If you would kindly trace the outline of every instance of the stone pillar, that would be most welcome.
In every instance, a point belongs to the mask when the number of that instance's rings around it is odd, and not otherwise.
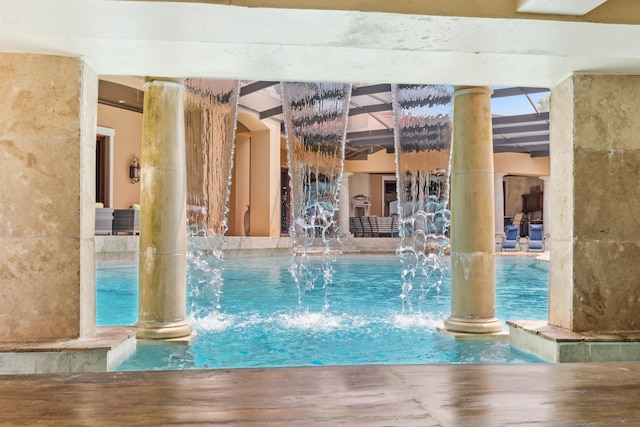
[[[155,339],[168,339],[191,335],[192,327],[186,319],[186,174],[184,118],[184,86],[178,82],[147,79],[144,89],[143,135],[141,159],[141,204],[140,223],[139,304],[138,338]]]
[[[551,242],[551,229],[552,225],[551,221],[552,205],[551,197],[552,193],[551,176],[543,176],[539,178],[543,181],[543,222],[545,242],[545,250],[549,250]]]
[[[350,206],[349,177],[353,174],[350,172],[343,172],[342,175],[341,186],[339,196],[339,212],[338,223],[340,230],[340,237],[353,237],[349,229]]]
[[[589,331],[640,331],[640,306],[637,265],[640,258],[640,229],[638,225],[640,208],[640,186],[638,182],[640,159],[638,140],[640,133],[640,76],[606,75],[574,75],[553,88],[551,93],[552,105],[550,112],[551,134],[551,195],[553,243],[550,257],[549,324],[576,332]]]
[[[95,153],[98,79],[96,73],[79,58],[43,55],[0,53],[0,176],[0,307],[0,341],[49,341],[84,337],[95,331],[95,243],[94,236],[95,214]]]
[[[454,93],[454,130],[452,150],[451,185],[451,315],[444,323],[446,330],[453,332],[476,333],[493,333],[502,331],[502,324],[495,316],[495,250],[494,185],[492,131],[490,96],[492,92],[491,88],[456,86]]]
[[[495,239],[496,245],[500,244],[505,236],[504,223],[504,190],[503,179],[505,175],[504,173],[494,173],[494,204],[495,226]]]
[[[280,161],[280,149],[281,145],[279,124],[267,121],[267,129],[252,131],[251,136],[250,161],[251,168],[250,179],[250,214],[251,236],[280,237],[280,174],[281,170]]]

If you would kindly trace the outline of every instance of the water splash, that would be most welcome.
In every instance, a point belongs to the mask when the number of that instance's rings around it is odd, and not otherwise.
[[[449,252],[449,230],[451,214],[448,208],[449,196],[449,179],[453,118],[452,87],[437,85],[392,85],[392,94],[394,109],[394,132],[396,159],[396,169],[400,244],[397,251],[402,263],[402,288],[403,310],[420,312],[422,302],[431,289],[439,290],[443,280],[446,266],[442,261],[443,256]],[[414,291],[415,284],[419,292]]]
[[[220,308],[220,298],[223,283],[222,272],[223,249],[227,227],[227,217],[235,141],[239,92],[239,81],[191,79],[185,81],[185,120],[187,175],[187,279],[191,287],[189,294],[191,318],[206,316],[205,307]]]
[[[351,84],[327,83],[281,83],[288,155],[289,174],[291,189],[290,211],[291,224],[289,229],[293,244],[293,260],[290,271],[298,289],[298,304],[301,308],[303,294],[320,282],[325,290],[325,311],[329,304],[328,298],[333,277],[333,257],[341,252],[337,219],[338,201],[343,167],[348,109],[351,92]],[[320,265],[309,258],[314,246],[320,244],[322,248]]]

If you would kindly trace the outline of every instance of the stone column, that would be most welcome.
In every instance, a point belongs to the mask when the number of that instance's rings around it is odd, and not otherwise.
[[[545,187],[545,194],[551,193],[553,244],[551,248],[549,279],[549,324],[576,332],[589,331],[640,331],[640,300],[638,296],[638,271],[636,267],[640,258],[640,230],[638,217],[640,210],[640,187],[637,182],[640,168],[640,152],[638,145],[640,126],[640,76],[608,75],[574,75],[552,89],[552,107],[550,111],[551,135],[551,191]]]
[[[495,238],[496,246],[501,243],[505,236],[504,225],[504,192],[503,179],[505,175],[504,173],[494,173],[494,198],[495,232]]]
[[[339,196],[339,212],[338,223],[340,230],[340,237],[353,237],[349,229],[350,206],[349,177],[353,174],[349,172],[343,172],[342,175],[341,186]]]
[[[137,333],[138,338],[153,339],[168,339],[191,335],[192,327],[186,319],[186,179],[184,113],[184,86],[179,82],[147,79],[144,90],[143,134],[141,161],[140,265],[139,270],[139,317]]]
[[[543,181],[543,228],[545,240],[545,250],[549,250],[550,245],[551,241],[551,227],[552,225],[551,220],[552,206],[551,197],[552,193],[551,176],[543,176],[539,178]]]
[[[502,324],[495,316],[495,240],[493,152],[490,96],[493,91],[487,87],[476,87],[456,86],[454,94],[454,130],[452,150],[451,189],[451,315],[444,323],[445,329],[452,332],[475,333],[493,333],[502,331]]]
[[[0,342],[53,341],[87,336],[95,330],[95,242],[94,238],[95,210],[95,153],[98,81],[96,73],[79,58],[45,55],[0,53],[0,183],[0,295]]]

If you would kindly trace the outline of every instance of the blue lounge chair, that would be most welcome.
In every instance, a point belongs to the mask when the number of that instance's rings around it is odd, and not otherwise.
[[[501,246],[501,250],[513,250],[515,251],[520,249],[520,225],[506,225],[506,235],[503,239]]]
[[[530,224],[529,229],[529,233],[528,250],[531,251],[535,250],[536,251],[544,251],[544,241],[543,224]]]

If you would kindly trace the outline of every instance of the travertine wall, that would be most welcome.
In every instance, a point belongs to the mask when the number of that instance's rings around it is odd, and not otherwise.
[[[78,58],[37,55],[0,53],[0,62],[0,189],[0,341],[29,341],[79,337],[95,330],[94,209],[97,75]]]
[[[552,232],[554,243],[551,251],[549,323],[574,331],[627,331],[640,329],[640,276],[637,267],[640,256],[640,184],[640,76],[575,75],[552,89],[551,110],[551,171],[555,184],[552,191]]]

